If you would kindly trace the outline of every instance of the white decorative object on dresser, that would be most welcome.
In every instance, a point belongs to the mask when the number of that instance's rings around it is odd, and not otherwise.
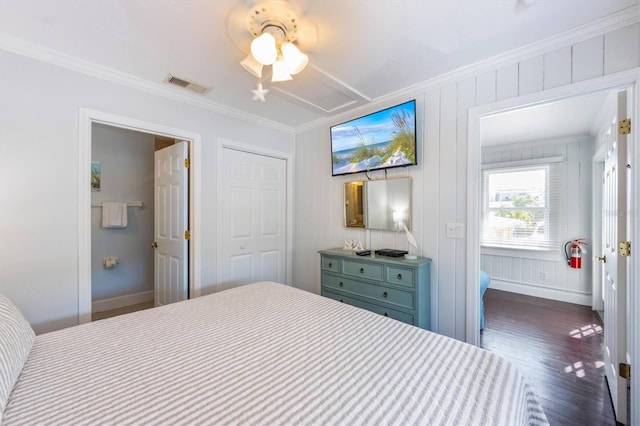
[[[424,329],[430,329],[431,306],[430,273],[431,260],[427,258],[419,258],[412,260],[379,256],[358,256],[350,251],[335,248],[320,251],[321,257],[321,295],[414,325]]]

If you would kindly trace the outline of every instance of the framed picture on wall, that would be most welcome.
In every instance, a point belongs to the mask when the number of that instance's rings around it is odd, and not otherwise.
[[[93,192],[100,191],[101,187],[101,166],[99,161],[91,161],[91,188]]]

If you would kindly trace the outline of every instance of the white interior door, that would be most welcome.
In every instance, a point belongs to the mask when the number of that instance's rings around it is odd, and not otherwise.
[[[224,147],[222,157],[222,195],[220,193],[222,221],[222,239],[218,277],[218,288],[221,290],[258,281],[272,281],[285,283],[286,275],[286,160]]]
[[[155,194],[154,254],[154,275],[155,305],[157,306],[188,299],[188,241],[186,233],[188,229],[188,205],[187,201],[188,185],[188,169],[184,161],[188,156],[188,142],[182,141],[155,152],[155,176],[154,180]]]
[[[627,381],[618,375],[619,362],[627,363],[626,326],[626,286],[627,258],[620,255],[618,250],[619,242],[627,240],[627,151],[626,136],[618,134],[617,122],[627,117],[627,93],[623,91],[618,94],[618,110],[616,123],[612,133],[617,135],[606,158],[603,176],[603,213],[602,240],[603,257],[606,257],[603,269],[604,325],[604,352],[605,372],[617,421],[626,424],[627,420]]]

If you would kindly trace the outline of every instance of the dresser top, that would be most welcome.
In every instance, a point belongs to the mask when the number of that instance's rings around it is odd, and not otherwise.
[[[332,248],[330,249],[320,250],[319,253],[328,255],[337,256],[359,260],[376,261],[393,264],[408,266],[418,266],[427,263],[431,263],[431,259],[422,257],[412,260],[405,259],[404,257],[396,258],[384,256],[376,255],[373,252],[376,250],[372,250],[372,256],[357,256],[354,251],[340,248]]]

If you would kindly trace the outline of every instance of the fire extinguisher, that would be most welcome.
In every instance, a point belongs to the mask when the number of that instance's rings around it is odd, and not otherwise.
[[[580,238],[566,242],[564,247],[566,260],[568,265],[572,268],[577,269],[581,269],[582,263],[582,253],[587,253],[586,249],[583,246],[588,244],[584,240],[584,238]]]

